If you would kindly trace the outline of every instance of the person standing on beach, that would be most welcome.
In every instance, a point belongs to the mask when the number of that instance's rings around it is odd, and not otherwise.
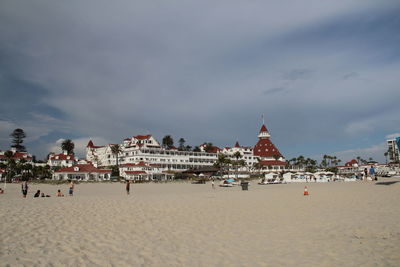
[[[214,180],[212,180],[211,184],[213,189],[215,189],[215,187]]]
[[[364,178],[366,182],[368,177],[368,172],[367,168],[364,168]]]
[[[23,198],[26,198],[29,186],[28,188],[28,186],[27,181],[24,181],[21,186],[22,194],[23,194]]]
[[[126,190],[128,196],[130,193],[130,180],[127,180],[126,183]]]
[[[74,187],[74,183],[75,182],[71,181],[69,189],[69,196],[73,196]]]
[[[377,178],[375,174],[375,170],[373,166],[372,165],[369,171],[369,175],[370,174],[372,180],[376,180],[377,182]]]

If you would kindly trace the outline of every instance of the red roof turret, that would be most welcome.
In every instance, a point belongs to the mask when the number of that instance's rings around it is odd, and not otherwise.
[[[92,141],[93,140],[90,140],[87,145],[87,147],[92,148],[90,147],[94,147],[94,145]]]
[[[267,128],[266,128],[265,124],[263,124],[260,130],[260,134],[262,132],[268,132]]]

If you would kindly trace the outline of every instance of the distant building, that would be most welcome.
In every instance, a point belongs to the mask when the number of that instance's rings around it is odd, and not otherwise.
[[[196,152],[190,151],[179,151],[175,149],[167,149],[161,146],[155,138],[151,135],[140,135],[124,139],[123,143],[119,145],[122,152],[118,156],[119,164],[138,163],[142,161],[151,164],[156,164],[160,166],[160,169],[167,170],[181,171],[193,168],[197,168],[203,166],[212,166],[217,159],[217,153]],[[86,159],[91,161],[99,166],[109,166],[116,165],[117,156],[112,153],[111,149],[112,145],[100,146],[95,146],[92,141],[89,141],[87,148]]]
[[[73,180],[94,181],[109,180],[111,176],[111,169],[99,169],[90,164],[77,164],[70,167],[62,168],[58,170],[54,171],[53,179],[58,180]]]
[[[69,154],[68,155],[67,151],[63,151],[63,153],[57,154],[51,153],[48,158],[47,164],[51,167],[69,167],[73,166],[76,162],[76,161],[75,157],[73,153]]]
[[[400,157],[399,148],[397,142],[396,142],[399,137],[392,139],[387,140],[388,151],[389,162],[398,162],[400,161]]]
[[[170,179],[174,176],[169,173],[164,171],[159,165],[155,164],[148,164],[142,161],[138,163],[127,163],[119,166],[120,176],[124,177],[127,180],[143,181],[156,180],[166,180]]]
[[[32,155],[26,152],[16,152],[15,148],[13,148],[9,150],[13,152],[13,156],[10,158],[18,162],[21,160],[25,160],[28,163],[33,163],[33,159]],[[0,149],[0,162],[5,163],[7,160],[6,156],[4,155],[6,151],[1,151]]]
[[[226,147],[223,149],[214,146],[206,152],[206,144],[200,145],[200,152],[188,151],[180,151],[175,148],[169,149],[162,147],[158,141],[151,135],[139,135],[124,139],[122,144],[118,144],[121,151],[118,155],[118,162],[120,166],[121,175],[126,178],[139,179],[153,177],[157,173],[161,175],[170,172],[181,172],[187,170],[213,166],[218,158],[218,154],[224,154],[232,160],[236,160],[235,153],[239,152],[241,156],[237,160],[244,160],[246,166],[242,167],[243,171],[251,171],[254,164],[260,162],[263,170],[283,170],[286,166],[286,160],[274,144],[270,141],[270,135],[265,125],[262,125],[261,129],[258,135],[259,139],[255,147],[242,147],[237,141],[234,147]],[[86,156],[87,160],[93,162],[93,166],[112,166],[117,164],[117,156],[112,153],[111,149],[113,145],[97,146],[90,140],[87,145]],[[145,168],[139,164],[147,164],[150,169],[143,170],[138,167]]]
[[[342,166],[337,166],[338,170],[338,173],[344,175],[358,173],[360,172],[360,166],[357,160],[354,159],[350,161],[344,164],[346,165]]]
[[[259,140],[255,146],[253,150],[253,156],[260,158],[260,163],[263,167],[263,169],[274,170],[282,170],[286,169],[287,164],[285,159],[275,145],[271,142],[270,138],[270,134],[267,129],[265,125],[262,125],[258,136]]]
[[[236,160],[235,156],[234,155],[238,152],[239,152],[241,156],[238,160],[244,160],[246,164],[247,167],[251,167],[256,163],[258,162],[257,157],[253,155],[253,147],[245,147],[240,145],[238,141],[237,141],[233,147],[226,147],[220,152],[225,155],[232,160]]]

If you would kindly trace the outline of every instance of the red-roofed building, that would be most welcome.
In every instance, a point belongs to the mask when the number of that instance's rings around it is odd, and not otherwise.
[[[131,164],[136,164],[140,162],[145,162],[149,164],[156,164],[160,166],[158,171],[170,171],[180,172],[186,170],[212,166],[217,160],[220,153],[224,154],[229,158],[233,160],[245,160],[246,166],[242,167],[243,172],[248,171],[261,159],[266,169],[283,169],[286,161],[282,155],[269,139],[269,133],[265,125],[262,125],[259,135],[259,141],[255,147],[245,147],[236,142],[233,147],[226,147],[222,150],[216,146],[212,146],[208,152],[204,152],[207,144],[199,145],[200,152],[194,151],[181,151],[174,149],[169,149],[162,147],[156,139],[151,135],[137,135],[130,138],[125,138],[120,146],[121,151],[118,155],[118,163],[123,167],[127,167]],[[110,145],[100,147],[96,147],[94,143],[90,141],[87,147],[86,159],[92,161],[95,166],[111,166],[116,165],[116,156],[112,153]],[[128,171],[143,171],[140,169],[122,169],[121,173]],[[237,158],[235,153],[240,152],[241,157]],[[138,168],[137,164],[130,166]]]
[[[237,141],[233,147],[226,147],[220,152],[223,154],[230,158],[230,159],[235,161],[238,160],[244,160],[246,164],[246,166],[241,168],[242,171],[245,171],[246,168],[248,168],[257,162],[257,158],[253,156],[253,149],[254,148],[250,147],[241,146],[238,141]],[[237,159],[235,155],[238,151],[239,152],[241,156]]]
[[[260,159],[260,164],[266,169],[274,169],[272,170],[281,169],[285,169],[286,164],[286,160],[270,139],[270,134],[267,129],[267,127],[263,124],[261,128],[258,136],[259,140],[255,146],[253,150],[253,154]]]
[[[358,167],[359,165],[358,161],[354,159],[349,162],[345,163],[345,167]]]
[[[77,159],[75,158],[74,154],[68,154],[65,150],[63,153],[57,154],[53,153],[49,154],[49,155],[47,163],[50,167],[68,167],[73,166],[76,162]]]
[[[26,152],[16,152],[15,149],[11,149],[10,151],[11,151],[15,154],[10,158],[14,160],[17,162],[18,162],[23,159],[24,160],[28,163],[32,163],[33,162],[33,158],[32,155]],[[6,156],[4,155],[6,151],[0,151],[0,162],[1,162],[5,163],[7,160]]]
[[[54,172],[53,179],[58,180],[77,180],[90,181],[109,180],[111,176],[111,169],[99,169],[90,164],[77,164],[72,166],[60,169]]]
[[[130,163],[124,164],[119,166],[120,174],[121,176],[128,180],[138,180],[136,181],[144,180],[148,181],[149,180],[163,180],[171,178],[171,175],[169,175],[165,173],[163,173],[163,168],[158,164],[150,164],[143,161],[141,161],[137,163]]]
[[[206,143],[199,146],[199,147],[201,151],[201,152],[212,153],[218,153],[222,150],[219,147],[215,146],[211,146],[207,152],[206,149],[207,145]]]

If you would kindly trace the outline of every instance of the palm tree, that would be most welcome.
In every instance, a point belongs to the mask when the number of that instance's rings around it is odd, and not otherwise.
[[[24,152],[26,151],[25,146],[22,145],[24,137],[25,139],[26,137],[26,135],[23,129],[17,128],[9,136],[13,138],[12,143],[13,143],[11,147],[15,148],[17,152]]]
[[[71,139],[66,139],[62,142],[61,147],[63,151],[67,151],[67,154],[74,154],[74,144]]]
[[[297,159],[297,161],[301,168],[303,168],[304,163],[305,159],[304,156],[300,155]]]
[[[12,158],[14,154],[12,151],[6,151],[4,154],[5,158],[6,156],[7,164],[7,176],[9,180],[11,180],[11,176],[13,171],[14,171],[15,166],[15,162]],[[6,177],[5,181],[7,179]]]
[[[218,168],[220,173],[221,177],[223,176],[223,172],[225,167],[227,163],[228,158],[223,154],[219,154],[218,157],[217,161],[214,163],[214,167]]]
[[[118,165],[119,167],[118,159],[119,153],[123,152],[122,151],[119,145],[117,144],[115,144],[111,146],[111,150],[112,154],[114,154],[116,157],[116,166],[118,170],[118,175],[119,173],[119,169]]]
[[[205,147],[204,148],[205,152],[210,153],[213,149],[213,145],[210,141],[209,143],[204,143]]]
[[[261,162],[260,158],[257,158],[257,162],[253,164],[253,167],[260,172],[258,173],[261,174],[262,165]]]
[[[242,156],[240,152],[238,151],[236,152],[235,152],[233,156],[237,159],[236,160],[234,164],[235,164],[236,168],[236,177],[238,180],[238,172],[239,158],[242,158]]]
[[[167,135],[162,139],[162,143],[164,147],[169,149],[173,147],[174,143],[173,138],[172,139],[171,135]]]
[[[180,151],[184,151],[185,149],[185,142],[186,142],[184,138],[180,138],[178,142],[179,142],[179,149]]]

